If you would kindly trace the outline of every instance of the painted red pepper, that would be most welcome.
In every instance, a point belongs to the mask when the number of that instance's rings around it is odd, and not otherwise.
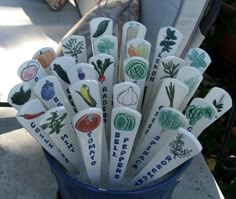
[[[19,115],[19,117],[24,117],[24,119],[28,119],[28,120],[36,118],[40,116],[46,112],[41,111],[43,112],[41,112],[34,114],[29,114]]]

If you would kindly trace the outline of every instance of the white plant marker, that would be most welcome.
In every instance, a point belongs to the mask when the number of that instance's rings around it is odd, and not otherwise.
[[[8,103],[12,106],[17,110],[21,110],[19,109],[27,102],[31,100],[36,98],[35,94],[34,94],[32,89],[29,83],[27,82],[23,82],[14,86],[10,91],[8,95],[8,100],[7,98]]]
[[[51,62],[50,66],[52,73],[55,77],[57,77],[61,84],[65,92],[67,91],[69,85],[71,84],[68,76],[67,73],[68,70],[74,67],[75,63],[75,61],[72,57],[60,56],[62,57],[58,57]]]
[[[211,89],[204,98],[206,100],[214,105],[217,110],[216,115],[212,122],[212,123],[220,117],[232,107],[232,101],[231,97],[224,89],[216,87],[215,87]]]
[[[91,39],[92,49],[93,53],[95,52],[94,43],[95,40],[104,35],[112,35],[113,29],[113,20],[109,18],[103,17],[97,17],[93,19],[89,22],[89,23]]]
[[[61,44],[62,49],[64,56],[68,56],[73,58],[76,62],[77,63],[86,63],[87,61],[87,55],[86,44],[85,37],[80,35],[70,35],[72,36],[68,36],[62,39]]]
[[[143,115],[142,126],[143,127],[144,127],[142,130],[142,134],[144,137],[147,133],[148,135],[149,130],[154,122],[155,122],[157,116],[162,107],[169,107],[178,108],[186,96],[189,90],[187,86],[179,80],[171,78],[165,78],[161,84],[160,89],[150,110],[150,112]]]
[[[114,59],[114,71],[113,80],[113,84],[116,84],[118,79],[118,39],[116,36],[108,35],[103,35],[94,41],[94,50],[93,54],[95,55],[103,53],[111,55]]]
[[[39,142],[46,151],[50,154],[59,162],[69,171],[74,172],[78,172],[76,169],[64,155],[60,151],[49,136],[43,130],[40,126],[39,123],[46,111],[44,107],[41,102],[37,99],[33,99],[25,104],[17,114],[16,118],[23,127]]]
[[[136,148],[129,163],[129,168],[127,174],[127,175],[132,176],[136,175],[161,149],[175,134],[176,133],[172,133],[177,130],[181,127],[184,127],[187,123],[187,121],[185,117],[181,112],[174,108],[167,107],[163,107],[160,111],[157,117],[157,121],[153,123],[152,127],[149,129],[149,133],[145,135],[144,139],[143,139],[141,144]]]
[[[128,41],[126,45],[126,54],[125,58],[131,57],[135,56],[142,57],[148,61],[149,62],[151,46],[151,43],[146,40],[145,40],[141,38],[135,38],[133,39]]]
[[[123,63],[125,56],[126,43],[130,40],[136,38],[140,38],[144,39],[147,30],[145,26],[142,24],[136,21],[128,21],[123,25],[122,32],[122,39],[120,48],[120,52],[119,69],[119,81],[123,81],[124,76],[123,75]]]
[[[179,70],[185,65],[185,61],[182,59],[178,57],[174,56],[166,56],[168,57],[161,58],[158,69],[157,70],[157,74],[155,80],[155,81],[152,87],[152,91],[149,95],[145,95],[144,103],[143,107],[146,108],[142,111],[145,112],[149,112],[151,107],[152,102],[155,100],[156,93],[159,89],[162,81],[166,78],[175,78]]]
[[[40,61],[34,60],[30,60],[25,62],[19,67],[17,74],[18,72],[18,75],[21,79],[22,81],[27,82],[33,87],[37,82],[38,81],[44,77],[46,77],[48,75],[39,62]]]
[[[102,109],[101,99],[100,95],[98,82],[95,80],[82,80],[74,84],[69,87],[73,100],[78,111],[93,107],[100,108]],[[108,153],[107,142],[105,133],[105,129],[102,135],[102,143],[103,141],[102,150],[102,172],[101,187],[105,188],[107,186],[108,172]]]
[[[100,91],[101,100],[102,104],[103,116],[104,123],[107,140],[109,140],[110,124],[110,119],[112,104],[112,97],[113,81],[114,63],[114,59],[112,56],[105,54],[101,54],[94,56],[89,59],[89,62],[93,65],[96,72],[96,79],[98,80]]]
[[[48,109],[49,109],[60,106],[64,106],[66,109],[71,119],[75,113],[65,93],[64,92],[62,87],[59,81],[55,76],[50,75],[46,77],[37,82],[37,83],[34,88],[34,91],[35,93],[38,97],[45,105]]]
[[[45,113],[40,121],[40,125],[44,132],[48,134],[48,135],[60,150],[69,160],[78,171],[80,171],[80,174],[85,174],[86,177],[86,172],[80,145],[77,137],[72,127],[71,122],[66,111],[64,107],[56,107],[49,110]]]
[[[77,111],[70,93],[69,88],[68,88],[71,83],[67,74],[67,71],[74,67],[75,63],[75,59],[71,58],[73,57],[68,57],[62,56],[60,57],[58,57],[51,62],[50,67],[51,70],[53,75],[58,78],[63,89],[66,94],[69,101],[71,105],[74,110],[74,112],[78,112]]]
[[[90,108],[93,107],[102,108],[101,103],[101,99],[100,95],[98,82],[95,80],[82,80],[74,84],[69,87],[73,100],[78,111],[78,112],[84,109]]]
[[[149,184],[154,181],[168,173],[197,154],[201,152],[202,148],[201,144],[199,142],[196,137],[195,137],[189,132],[183,128],[179,128],[176,133],[176,136],[173,136],[169,141],[157,154],[132,180],[129,187],[136,188],[140,188],[144,186]]]
[[[92,64],[84,63],[80,63],[78,64],[77,64],[68,70],[67,71],[67,75],[69,79],[71,84],[73,84],[79,81],[84,80],[94,80],[96,79],[95,74],[95,70],[93,65]]]
[[[159,64],[161,58],[175,55],[176,52],[181,41],[183,37],[183,36],[180,31],[172,27],[168,26],[160,29],[157,38],[156,46],[154,55],[153,60],[151,63],[151,65],[148,76],[146,84],[146,96],[149,96],[153,91],[153,85],[155,85],[155,81],[157,75],[157,71]]]
[[[51,62],[56,58],[56,53],[53,48],[49,47],[45,47],[40,49],[33,55],[32,59],[35,59],[39,61],[42,66],[46,71],[49,74],[51,74],[50,66],[49,68]]]
[[[149,62],[145,59],[141,57],[129,57],[131,58],[127,58],[124,62],[124,67],[123,71],[124,75],[124,81],[130,82],[134,83],[140,87],[140,99],[143,99],[145,84],[146,79],[148,71],[149,66]],[[138,110],[140,110],[142,102],[139,104]]]
[[[136,111],[126,107],[117,107],[112,109],[112,113],[111,124],[110,157],[109,182],[109,188],[120,188],[122,181],[126,168],[130,155],[136,134],[138,130],[141,118],[141,114]]]
[[[195,137],[197,137],[201,134],[203,130],[207,128],[215,119],[217,111],[213,104],[204,99],[200,98],[194,98],[191,102],[186,109],[185,113],[185,117],[186,117],[188,121],[188,126],[187,124],[186,129],[192,133]]]
[[[180,111],[183,111],[186,107],[190,100],[191,99],[198,88],[203,79],[203,76],[200,71],[193,67],[189,66],[185,66],[181,68],[177,74],[176,79],[180,79],[179,80],[187,85],[189,89],[189,91],[186,97],[181,104],[179,108]]]
[[[140,87],[133,83],[129,82],[121,82],[123,83],[119,83],[113,86],[113,106],[116,107],[120,106],[127,107],[132,109],[137,110],[138,104],[141,103],[140,100]]]
[[[188,51],[188,52],[185,59],[187,64],[198,69],[201,73],[204,73],[207,68],[210,64],[211,63],[211,59],[207,52],[200,48],[193,48]]]
[[[85,165],[90,182],[92,186],[98,187],[100,186],[101,172],[102,148],[103,118],[103,114],[101,109],[95,108],[90,108],[81,111],[74,116],[73,119],[73,126],[75,130],[79,140],[83,157],[84,159]]]

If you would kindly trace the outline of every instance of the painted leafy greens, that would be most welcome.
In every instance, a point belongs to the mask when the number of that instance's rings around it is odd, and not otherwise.
[[[110,54],[110,50],[114,49],[115,47],[114,43],[109,40],[109,39],[104,38],[102,39],[101,39],[97,46],[98,51],[101,53],[105,53]]]
[[[196,49],[192,49],[191,53],[188,55],[187,56],[188,58],[191,62],[191,66],[195,67],[196,68],[202,68],[200,67],[204,68],[208,65],[207,64],[204,59],[205,59],[206,54],[204,53],[206,52],[203,52],[199,54],[199,53]]]
[[[160,112],[158,116],[158,122],[161,127],[165,129],[169,129],[176,130],[179,128],[184,126],[185,125],[185,121],[179,116],[179,114],[174,112],[170,110],[166,110],[168,111],[160,111]]]
[[[176,32],[175,30],[171,30],[171,28],[167,28],[166,32],[166,36],[164,40],[161,41],[160,46],[162,46],[163,47],[161,53],[166,52],[164,51],[169,52],[170,52],[171,49],[172,51],[172,46],[176,44],[175,40],[177,40],[177,38],[175,34]]]

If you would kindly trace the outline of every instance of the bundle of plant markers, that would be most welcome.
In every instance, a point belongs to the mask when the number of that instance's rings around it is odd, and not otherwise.
[[[151,44],[145,39],[146,29],[140,22],[130,21],[124,24],[120,42],[113,34],[113,21],[108,18],[101,17],[93,19],[90,23],[90,31],[93,56],[88,58],[85,38],[81,35],[68,36],[61,41],[63,56],[57,56],[52,48],[43,48],[34,54],[32,59],[25,62],[18,68],[18,74],[22,81],[9,92],[8,102],[18,110],[17,119],[42,146],[52,156],[62,165],[67,172],[82,182],[98,188],[103,188],[120,190],[125,189],[138,189],[154,183],[200,152],[202,148],[197,138],[205,129],[232,107],[232,99],[224,89],[213,87],[204,98],[193,98],[195,92],[203,79],[203,74],[211,62],[209,55],[203,50],[199,48],[191,48],[184,59],[174,56],[182,39],[182,34],[176,29],[172,27],[162,27],[157,36],[155,51],[150,58]]]

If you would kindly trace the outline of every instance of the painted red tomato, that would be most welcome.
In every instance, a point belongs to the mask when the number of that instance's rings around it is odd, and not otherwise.
[[[21,75],[21,79],[24,81],[28,81],[32,79],[37,75],[39,66],[35,63],[33,62],[30,63],[22,70]]]
[[[101,121],[101,117],[97,114],[87,114],[89,115],[85,115],[78,120],[75,125],[75,128],[81,132],[87,133],[92,131],[98,127]]]

